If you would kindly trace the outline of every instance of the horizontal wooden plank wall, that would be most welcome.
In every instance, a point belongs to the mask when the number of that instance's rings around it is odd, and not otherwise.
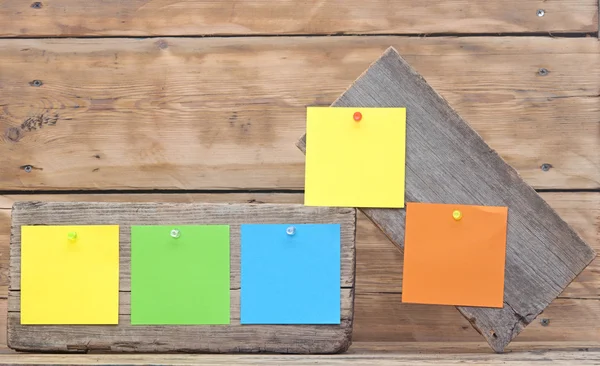
[[[396,1],[374,0],[368,2],[357,0],[296,1],[290,0],[273,2],[264,0],[236,1],[232,0],[215,1],[187,0],[121,0],[85,1],[83,6],[81,0],[15,1],[5,0],[0,3],[0,36],[69,36],[227,35],[352,34],[467,33],[578,32],[596,32],[598,25],[596,14],[598,6],[597,0],[493,1],[432,1],[400,0]],[[544,16],[538,16],[538,10],[544,10]]]
[[[71,201],[242,202],[301,203],[304,178],[304,156],[293,144],[304,131],[305,105],[330,105],[388,46],[394,46],[489,144],[535,188],[596,251],[600,253],[600,44],[598,40],[598,0],[475,1],[357,0],[276,1],[132,0],[82,1],[78,0],[0,1],[0,352],[6,352],[6,331],[10,206],[17,200]],[[355,321],[352,352],[389,352],[389,342],[418,342],[398,352],[481,350],[483,340],[454,307],[401,304],[402,255],[362,213],[358,219]],[[550,320],[547,326],[536,320],[516,340],[510,349],[583,348],[600,344],[600,259],[596,259],[538,318]],[[256,189],[271,193],[246,193]],[[48,362],[34,357],[26,360]]]
[[[260,38],[238,38],[90,39],[22,39],[0,40],[0,67],[4,92],[0,152],[0,188],[9,190],[118,189],[303,189],[304,157],[290,142],[303,134],[305,105],[328,105],[390,45],[394,46],[456,109],[528,182],[538,188],[600,188],[599,116],[600,112],[600,43],[594,38],[443,38],[354,37]],[[541,75],[539,69],[549,70],[547,75]]]
[[[402,255],[395,247],[364,215],[360,214],[357,225],[357,244],[356,292],[354,341],[424,341],[438,342],[443,341],[481,341],[480,337],[454,307],[406,304],[401,303]],[[597,258],[540,317],[550,319],[550,324],[544,327],[539,321],[533,322],[515,341],[589,341],[600,342],[600,258]],[[5,326],[6,302],[8,279],[8,243],[10,232],[10,208],[13,202],[23,200],[145,202],[253,202],[276,203],[302,203],[303,194],[287,194],[235,193],[231,194],[110,194],[44,195],[18,195],[0,196],[0,326]],[[596,251],[600,251],[600,193],[543,193],[542,195]]]

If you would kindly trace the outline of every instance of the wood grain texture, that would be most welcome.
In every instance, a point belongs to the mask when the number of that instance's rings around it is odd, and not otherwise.
[[[504,307],[500,309],[468,307],[457,308],[484,337],[495,351],[500,352],[540,313],[547,307],[597,255],[559,215],[493,150],[483,140],[449,105],[392,47],[377,60],[331,106],[348,107],[407,107],[406,158],[406,201],[486,205],[509,207],[504,292]],[[375,209],[361,209],[390,239],[399,249],[404,247],[405,209]],[[304,152],[306,147],[306,136],[302,136],[296,145]]]
[[[320,210],[303,210],[301,205],[231,205],[174,204],[170,203],[158,204],[142,204],[112,203],[105,206],[88,207],[91,203],[49,203],[42,208],[35,207],[35,202],[15,203],[12,216],[10,259],[10,290],[20,290],[21,236],[20,225],[103,225],[116,224],[121,225],[119,229],[120,243],[119,253],[120,259],[119,289],[123,291],[131,291],[131,269],[130,265],[131,243],[131,234],[130,225],[151,225],[226,224],[233,225],[230,229],[230,257],[231,261],[230,272],[230,281],[231,289],[240,289],[240,224],[253,223],[341,223],[341,287],[353,287],[355,280],[355,223],[350,224],[352,209],[336,211]]]
[[[467,319],[453,306],[406,304],[401,302],[401,293],[359,293],[358,288],[355,297],[355,319],[353,333],[353,341],[371,341],[384,342],[405,341],[428,342],[451,342],[455,341],[476,342],[482,339],[481,335],[472,327]],[[544,342],[556,341],[591,342],[600,342],[600,300],[558,298],[551,303],[531,324],[517,336],[511,345],[517,342],[529,342],[533,341]],[[541,319],[547,319],[550,323],[546,326],[541,324]]]
[[[348,208],[310,208],[299,205],[247,204],[145,203],[18,202],[13,207],[12,215],[8,331],[8,346],[17,350],[40,351],[83,352],[93,350],[118,352],[253,352],[302,353],[332,353],[344,351],[349,347],[352,329],[355,253],[355,230],[356,210]],[[279,326],[239,325],[240,251],[239,225],[243,223],[290,223],[339,223],[341,227],[341,268],[342,308],[340,325],[285,325]],[[129,304],[130,276],[130,225],[171,224],[229,224],[231,249],[231,289],[232,318],[231,325],[221,326],[131,326]],[[22,225],[58,225],[62,224],[79,225],[120,224],[120,289],[119,324],[115,326],[21,326],[20,321],[20,233]]]
[[[370,293],[357,289],[355,295],[352,341],[369,342],[377,341],[384,342],[479,342],[482,338],[463,316],[453,306],[443,306],[404,304],[400,302],[400,293]],[[558,298],[509,345],[509,349],[517,343],[530,342],[571,342],[582,347],[589,342],[600,342],[600,301],[587,299],[570,299]],[[4,332],[0,337],[0,350],[6,348],[7,312],[7,298],[0,299],[0,329]],[[549,325],[545,326],[541,324],[541,319],[548,319]]]
[[[218,203],[291,203],[302,204],[303,194],[238,193],[224,194],[197,194],[85,194],[67,195],[63,194],[43,195],[0,195],[0,297],[7,295],[8,281],[10,226],[10,209],[15,201],[62,201],[85,202],[171,202],[190,203],[195,202]],[[357,252],[356,283],[357,293],[378,292],[400,292],[403,266],[403,255],[375,225],[363,214],[359,212],[357,219],[356,248]],[[566,192],[556,193],[547,192],[539,194],[596,251],[600,253],[600,193],[590,192],[570,193]],[[600,260],[598,256],[567,288],[560,296],[566,298],[581,298],[600,299]]]
[[[356,247],[357,255],[356,261],[355,310],[353,326],[353,341],[418,342],[431,342],[421,350],[431,352],[442,342],[466,342],[479,341],[481,337],[454,307],[402,304],[400,300],[403,255],[364,214],[359,213],[357,219]],[[590,266],[580,274],[566,290],[510,345],[508,349],[514,349],[518,344],[526,341],[541,342],[559,342],[551,347],[557,349],[567,342],[586,348],[586,342],[599,341],[600,331],[595,324],[600,324],[600,275],[600,261],[597,256]],[[176,202],[245,203],[249,202],[280,203],[302,203],[303,194],[234,193],[230,194],[126,194],[24,195],[0,196],[0,350],[6,346],[6,329],[10,223],[10,209],[15,201],[35,200],[39,201],[118,202]],[[600,250],[600,193],[562,193],[541,193],[542,197],[596,250]],[[550,318],[550,325],[544,327],[538,321],[542,318]]]
[[[245,38],[243,43],[233,38],[93,39],[0,39],[0,92],[3,97],[0,107],[0,190],[135,189],[301,189],[304,185],[304,157],[292,145],[305,129],[305,106],[331,104],[362,71],[389,46],[394,45],[473,127],[529,183],[538,188],[600,188],[600,180],[600,42],[591,38],[500,37],[430,38],[373,36],[369,37],[273,37]],[[544,77],[537,73],[542,66],[551,72]],[[541,169],[542,163],[552,165],[548,172]],[[41,80],[42,86],[32,86],[33,80]],[[30,174],[23,168],[32,165]]]
[[[481,343],[453,343],[449,342],[439,343],[390,343],[362,342],[354,344],[348,353],[339,355],[197,355],[174,354],[164,355],[143,354],[113,355],[107,354],[73,355],[41,354],[0,354],[0,362],[4,365],[33,365],[37,364],[52,365],[88,365],[100,363],[104,365],[146,365],[150,364],[171,365],[268,365],[361,365],[368,366],[425,364],[430,365],[462,365],[466,364],[487,365],[597,365],[597,361],[600,356],[600,344],[590,343],[585,345],[565,343],[525,343],[513,348],[509,354],[491,354],[484,350]]]
[[[296,1],[278,1],[276,5],[269,1],[257,0],[238,2],[230,0],[216,1],[186,0],[134,0],[123,2],[118,0],[92,1],[62,0],[42,1],[40,7],[33,7],[31,2],[6,1],[0,1],[0,36],[13,37],[59,36],[64,37],[96,36],[215,35],[313,34],[355,34],[462,33],[593,32],[598,29],[595,17],[598,5],[595,0],[533,1],[508,0],[501,2],[469,2],[468,6],[463,2],[455,0],[445,2],[405,0],[395,1],[376,0],[367,2],[354,0]],[[538,17],[535,12],[542,7],[546,12],[545,17]]]

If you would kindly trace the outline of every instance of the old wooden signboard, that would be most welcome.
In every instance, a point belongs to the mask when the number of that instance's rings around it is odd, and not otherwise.
[[[96,351],[121,352],[240,352],[315,353],[344,352],[350,345],[352,329],[355,274],[355,231],[356,209],[349,208],[305,207],[301,205],[238,204],[104,203],[60,203],[18,202],[13,206],[10,254],[10,281],[8,311],[8,346],[21,351],[77,352]],[[68,233],[72,252],[77,252],[77,245],[85,245],[83,230],[106,225],[114,229],[117,257],[113,275],[118,275],[114,322],[90,325],[86,321],[90,318],[74,319],[80,323],[44,323],[50,304],[48,297],[60,299],[60,295],[45,293],[46,298],[36,302],[28,298],[27,317],[22,316],[22,285],[30,283],[22,280],[24,269],[31,272],[42,270],[31,266],[31,259],[23,260],[22,255],[32,256],[36,254],[22,249],[25,231],[30,236],[26,245],[32,245],[30,232],[40,227],[61,230],[67,225],[74,231]],[[227,308],[209,324],[182,324],[178,316],[186,310],[185,304],[172,305],[171,299],[152,295],[152,291],[167,293],[173,289],[181,289],[180,294],[187,297],[197,295],[194,289],[180,286],[187,279],[173,277],[171,272],[187,263],[192,271],[199,267],[212,265],[212,258],[198,257],[197,267],[193,259],[180,257],[169,267],[163,266],[170,252],[158,255],[151,265],[142,266],[145,250],[135,249],[137,240],[148,247],[156,238],[160,244],[178,246],[190,236],[192,226],[227,226],[225,233],[227,262],[224,267],[228,286],[224,291]],[[253,255],[255,272],[270,274],[272,281],[287,278],[278,258],[288,266],[301,268],[293,283],[278,282],[270,303],[257,304],[254,314],[243,315],[243,307],[261,298],[243,298],[244,290],[262,285],[243,280]],[[328,273],[335,275],[334,289],[319,296],[305,296],[301,291],[311,292],[310,286],[319,286],[324,281],[302,266],[307,262],[313,265],[331,253],[337,254]],[[61,266],[42,256],[36,264],[47,269],[38,274],[41,278],[58,275],[74,281],[87,275],[86,268],[67,261]],[[307,309],[295,307],[296,303],[309,304],[320,301],[329,293],[339,293],[332,313],[335,318],[322,319],[322,311],[317,311],[316,318],[296,316]],[[152,314],[145,308],[156,304],[137,305],[137,315],[133,317],[134,300],[143,304],[142,280],[154,280],[146,285],[146,295],[150,294],[150,302],[167,304]],[[335,244],[327,254],[320,251],[321,232],[314,230],[331,226]],[[295,302],[268,310],[271,305],[281,300],[281,292],[295,298]],[[39,239],[38,254],[52,243],[51,233]],[[77,302],[71,312],[62,315],[72,321],[72,313],[82,310]],[[213,242],[198,240],[193,246],[213,245]],[[253,246],[259,251],[246,257],[245,251]],[[159,228],[144,235],[139,233],[152,227]],[[94,309],[91,315],[96,316],[106,309]],[[82,292],[95,291],[83,285]],[[274,268],[280,272],[278,276],[269,271]],[[73,306],[71,302],[63,302],[63,307]],[[278,257],[271,256],[274,250],[279,250]],[[143,276],[135,275],[144,268]],[[258,294],[262,297],[270,288]],[[203,252],[206,257],[215,253]],[[78,267],[79,271],[67,272]],[[280,318],[272,318],[276,312]]]
[[[404,61],[394,49],[390,48],[334,103],[332,107],[406,107],[406,163],[405,202],[424,202],[508,207],[508,219],[504,289],[504,303],[502,308],[473,307],[458,307],[458,309],[485,338],[494,350],[499,352],[559,295],[565,288],[595,257],[595,253],[519,175],[454,111],[444,99],[431,88],[421,76]],[[362,210],[390,239],[398,248],[404,249],[406,209],[367,208]],[[296,145],[306,153],[306,135]]]

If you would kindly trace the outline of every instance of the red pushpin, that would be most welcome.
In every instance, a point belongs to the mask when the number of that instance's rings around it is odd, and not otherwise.
[[[359,122],[362,118],[362,114],[359,112],[355,112],[353,116],[354,120],[357,122]]]

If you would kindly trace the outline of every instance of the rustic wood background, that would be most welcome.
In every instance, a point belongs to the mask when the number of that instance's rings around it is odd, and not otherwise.
[[[304,156],[294,145],[304,131],[304,106],[331,104],[387,47],[394,46],[489,144],[531,184],[596,251],[600,251],[600,43],[598,39],[598,0],[398,1],[263,1],[142,0],[122,1],[61,0],[25,1],[0,0],[0,344],[5,345],[10,207],[16,200],[206,202],[303,202]],[[441,342],[459,344],[451,350],[472,349],[471,342],[486,343],[454,307],[401,304],[402,255],[366,217],[358,215],[354,352],[389,350],[380,343],[418,342],[401,350],[436,350]],[[596,259],[508,348],[519,349],[600,347],[600,260]]]

